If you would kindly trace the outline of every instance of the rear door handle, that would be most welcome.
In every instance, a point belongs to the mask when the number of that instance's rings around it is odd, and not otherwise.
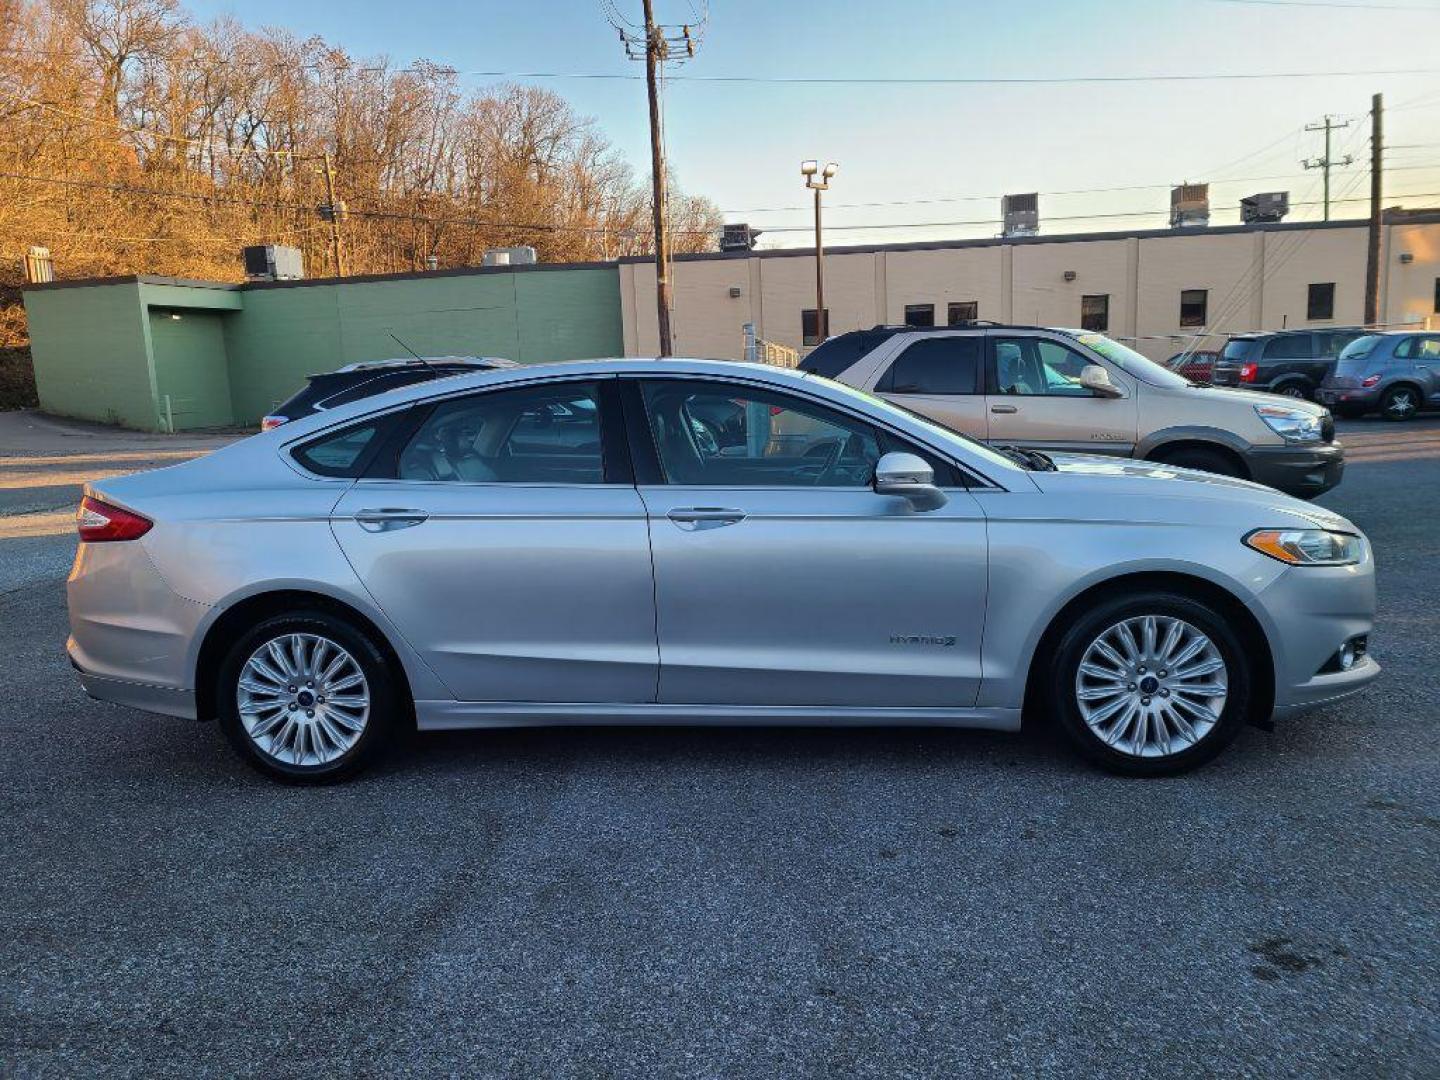
[[[991,412],[999,414],[1013,414],[1018,412],[1017,407],[1012,405],[996,404],[991,406]]]
[[[679,527],[692,530],[722,527],[740,522],[747,516],[744,511],[732,508],[704,507],[686,507],[672,509],[666,516]]]
[[[387,508],[362,509],[354,514],[354,520],[368,531],[375,532],[391,531],[411,527],[422,523],[427,520],[429,514],[421,509]]]

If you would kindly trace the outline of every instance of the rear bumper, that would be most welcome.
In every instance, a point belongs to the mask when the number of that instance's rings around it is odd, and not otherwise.
[[[1363,409],[1369,409],[1377,406],[1380,395],[1378,388],[1343,388],[1327,387],[1322,385],[1317,391],[1316,398],[1319,403],[1332,407]]]
[[[72,666],[77,670],[81,685],[87,695],[96,700],[117,704],[145,711],[192,720],[197,718],[195,694],[191,691],[102,676],[84,670],[76,658],[77,649],[73,637],[66,645]]]
[[[1342,480],[1344,468],[1344,451],[1340,444],[1333,443],[1314,447],[1253,447],[1246,456],[1252,479],[1257,482],[1300,497],[1314,497],[1336,486]]]

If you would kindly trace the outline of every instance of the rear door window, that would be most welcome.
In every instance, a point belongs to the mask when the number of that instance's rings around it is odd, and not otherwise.
[[[1440,359],[1440,336],[1417,336],[1406,339],[1398,345],[1394,354],[1398,359],[1435,361]]]
[[[1272,338],[1266,343],[1263,355],[1265,360],[1302,359],[1314,356],[1312,336],[1308,334],[1288,334]]]
[[[975,335],[924,338],[908,346],[892,364],[876,386],[877,391],[883,393],[922,395],[973,395],[977,393],[984,337]]]

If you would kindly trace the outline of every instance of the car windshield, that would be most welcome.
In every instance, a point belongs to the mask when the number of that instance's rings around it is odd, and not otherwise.
[[[964,434],[939,424],[930,419],[904,407],[846,384],[807,372],[805,378],[824,379],[828,386],[884,415],[903,418],[921,426],[939,442],[956,444],[987,461],[1012,467],[1018,464],[1014,456],[1003,454]]]
[[[1149,384],[1162,387],[1179,388],[1195,385],[1187,378],[1146,357],[1142,354],[1104,335],[1095,333],[1073,333],[1074,340],[1113,363],[1124,372]]]

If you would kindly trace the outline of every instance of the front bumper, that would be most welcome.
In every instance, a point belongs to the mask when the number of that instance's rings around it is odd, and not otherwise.
[[[1370,648],[1375,647],[1372,632],[1376,607],[1374,565],[1368,542],[1362,561],[1354,566],[1289,567],[1258,593],[1254,607],[1266,626],[1273,654],[1275,677],[1275,717],[1284,718],[1345,698],[1364,689],[1379,676],[1381,669],[1369,650],[1349,671],[1325,670],[1343,643],[1363,634],[1370,638]]]
[[[1313,498],[1341,483],[1344,469],[1344,450],[1338,442],[1308,447],[1253,447],[1245,457],[1254,481],[1300,497]]]

